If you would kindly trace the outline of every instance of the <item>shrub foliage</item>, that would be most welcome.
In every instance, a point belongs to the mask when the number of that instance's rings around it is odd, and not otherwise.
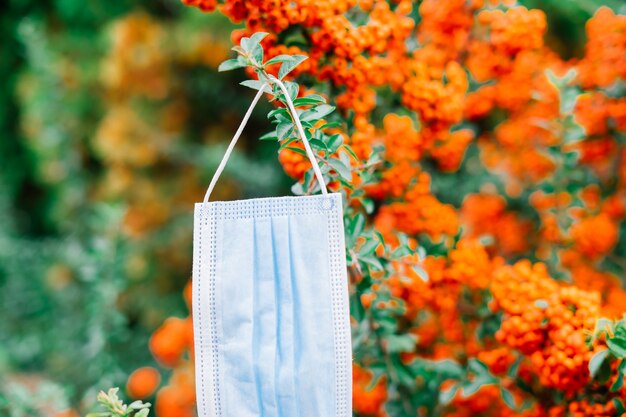
[[[330,187],[344,194],[354,359],[354,409],[357,416],[617,416],[623,413],[626,334],[624,322],[619,320],[624,311],[624,252],[626,101],[626,18],[603,6],[587,21],[584,54],[578,59],[564,60],[545,43],[547,24],[545,13],[510,1],[456,0],[393,1],[183,0],[186,4],[208,11],[217,11],[246,26],[232,33],[237,57],[222,63],[221,70],[244,67],[250,79],[242,84],[258,90],[270,73],[285,80]],[[170,381],[157,395],[156,412],[161,417],[193,415],[192,343],[190,319],[169,318],[152,336],[151,349],[158,361],[174,369]],[[266,91],[277,107],[267,116],[276,127],[260,139],[279,142],[278,158],[286,173],[297,181],[292,189],[297,195],[316,192],[312,172],[278,89]]]

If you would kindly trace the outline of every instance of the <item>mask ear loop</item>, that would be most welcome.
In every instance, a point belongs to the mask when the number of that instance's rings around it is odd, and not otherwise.
[[[263,94],[265,89],[268,85],[264,84],[259,90],[255,96],[243,118],[223,157],[212,179],[204,197],[203,203],[207,203],[212,192],[221,174],[222,173],[229,158],[251,115],[254,108]]]
[[[270,81],[278,85],[284,96],[289,110],[296,125],[300,137],[304,144],[306,152],[320,186],[323,195],[327,196],[328,192],[326,188],[326,184],[314,154],[311,148],[294,105],[284,84],[274,76],[270,75]],[[204,197],[203,203],[207,203],[212,192],[224,168],[251,115],[253,110],[268,86],[266,82],[259,90],[251,103],[227,149],[212,179]]]

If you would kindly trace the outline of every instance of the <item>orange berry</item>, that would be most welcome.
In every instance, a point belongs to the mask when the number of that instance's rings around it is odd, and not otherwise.
[[[129,376],[126,387],[127,392],[129,396],[135,399],[144,399],[152,395],[160,383],[161,379],[160,373],[154,367],[143,367],[136,370]]]

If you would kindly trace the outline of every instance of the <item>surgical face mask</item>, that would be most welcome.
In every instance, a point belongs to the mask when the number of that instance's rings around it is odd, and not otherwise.
[[[349,311],[341,193],[327,193],[324,180],[290,99],[288,104],[321,188],[322,195],[294,197],[263,198],[225,202],[208,202],[212,190],[253,109],[264,91],[263,87],[256,96],[212,180],[203,203],[196,204],[194,223],[193,315],[194,325],[197,404],[199,417],[351,417],[351,351]],[[273,79],[288,97],[280,80]]]

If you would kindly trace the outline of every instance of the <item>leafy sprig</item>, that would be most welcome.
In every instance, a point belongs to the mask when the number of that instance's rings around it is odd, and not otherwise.
[[[98,403],[107,411],[90,413],[86,417],[147,417],[149,413],[151,405],[150,403],[144,403],[138,400],[126,405],[117,395],[119,388],[110,388],[106,394],[103,390],[98,394],[97,399]]]
[[[280,149],[286,149],[306,156],[306,151],[297,146],[298,130],[284,94],[277,80],[284,84],[287,94],[292,101],[319,166],[327,182],[336,181],[342,184],[342,189],[350,193],[351,202],[360,202],[359,205],[345,204],[345,212],[347,261],[351,281],[350,308],[359,324],[353,330],[353,349],[362,353],[369,352],[366,356],[378,359],[367,367],[375,373],[374,383],[380,376],[389,375],[393,394],[389,404],[391,410],[396,398],[400,410],[410,416],[413,405],[401,400],[398,391],[416,392],[423,388],[416,382],[421,378],[440,384],[447,378],[457,378],[462,371],[460,365],[447,362],[436,363],[419,359],[407,365],[402,359],[403,353],[415,351],[416,336],[405,332],[398,320],[405,312],[405,303],[389,291],[381,289],[372,294],[370,288],[375,279],[383,281],[400,273],[395,266],[401,264],[425,281],[429,277],[422,265],[427,251],[410,241],[408,236],[399,234],[399,245],[392,245],[365,219],[375,211],[374,202],[364,194],[364,185],[376,180],[371,171],[383,162],[376,152],[369,161],[359,161],[352,149],[344,142],[342,135],[330,129],[343,126],[333,119],[334,106],[328,104],[322,95],[314,94],[298,97],[300,86],[295,82],[284,78],[308,58],[302,55],[280,55],[265,61],[261,42],[267,34],[257,33],[242,41],[232,49],[238,54],[237,58],[226,60],[219,68],[220,72],[246,67],[255,74],[257,79],[244,81],[242,85],[268,94],[282,105],[269,112],[268,117],[275,126],[273,131],[264,135],[259,139],[279,141]],[[295,194],[308,194],[317,191],[313,170],[309,169],[304,175],[303,181],[295,184],[292,190]],[[363,307],[361,295],[375,296],[374,303],[368,308]],[[352,180],[353,170],[358,170],[361,180],[360,186],[355,188]],[[276,78],[268,72],[268,66],[280,64]]]
[[[591,377],[602,383],[607,383],[611,377],[615,377],[610,388],[610,392],[618,392],[623,388],[626,375],[626,316],[620,320],[615,321],[604,318],[600,319],[596,322],[595,330],[590,340],[591,345],[592,344],[602,340],[607,348],[596,352],[589,362],[589,371]],[[623,410],[622,413],[626,411],[625,407],[620,400],[619,404],[615,404],[617,408]]]
[[[219,71],[226,71],[241,68],[248,68],[256,74],[257,79],[242,81],[242,85],[257,90],[262,90],[283,105],[269,112],[268,117],[275,126],[275,130],[262,136],[260,140],[274,140],[280,142],[280,149],[286,149],[307,156],[305,150],[295,145],[298,138],[297,126],[288,109],[288,101],[279,85],[279,81],[284,85],[290,100],[292,101],[304,130],[305,135],[314,153],[321,171],[328,179],[340,181],[345,186],[351,189],[352,171],[350,158],[355,157],[354,153],[344,141],[341,134],[327,132],[329,128],[336,127],[337,123],[327,123],[326,119],[335,111],[335,107],[327,103],[325,98],[317,94],[298,97],[300,87],[296,82],[283,79],[308,58],[303,55],[279,55],[265,61],[261,42],[268,33],[256,33],[249,37],[242,38],[239,45],[232,48],[239,55],[235,58],[224,61],[219,67]],[[313,173],[310,169],[305,175],[302,183],[296,183],[292,189],[295,194],[309,194],[316,191],[317,184],[313,179]],[[268,67],[280,64],[277,77],[268,72]]]

